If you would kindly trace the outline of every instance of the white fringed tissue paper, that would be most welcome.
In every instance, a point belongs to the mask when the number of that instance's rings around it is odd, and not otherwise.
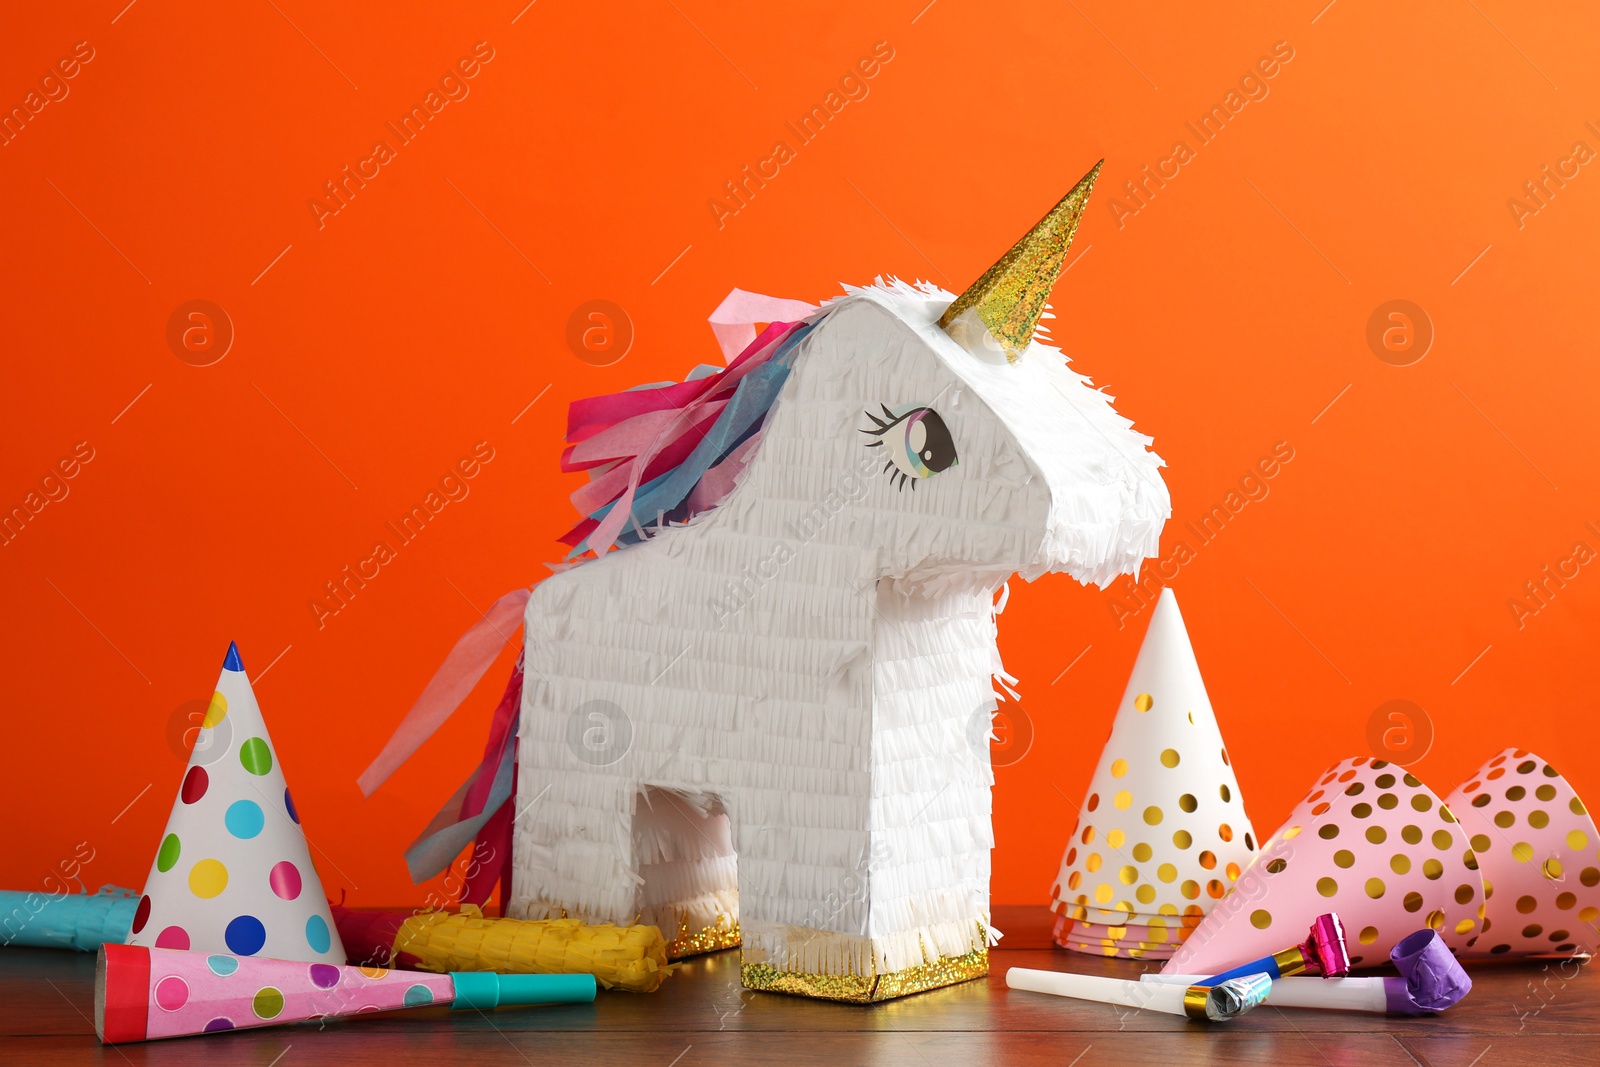
[[[568,537],[576,558],[527,593],[509,916],[661,925],[677,956],[740,945],[746,987],[849,1001],[878,1001],[987,974],[991,824],[990,718],[1009,681],[996,648],[996,595],[1009,577],[1061,572],[1102,586],[1154,555],[1171,504],[1149,441],[1035,332],[1098,167],[959,299],[934,286],[879,281],[817,307],[735,294],[713,319],[730,363],[669,383],[573,404],[566,463],[592,477],[573,497],[585,519]],[[585,424],[585,403],[631,403],[624,416]],[[362,786],[381,780],[395,761],[387,749]],[[760,335],[729,322],[772,323]]]

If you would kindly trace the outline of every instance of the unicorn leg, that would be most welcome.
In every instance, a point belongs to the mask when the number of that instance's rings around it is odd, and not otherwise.
[[[874,967],[869,928],[870,835],[863,829],[850,831],[828,826],[798,826],[753,818],[740,820],[736,826],[742,938],[741,967],[744,984],[750,988],[865,1001]],[[856,819],[844,820],[865,827],[866,799],[828,798],[859,808]]]
[[[990,675],[1003,672],[996,646],[992,594],[984,590],[954,592],[938,597],[904,597],[880,585],[874,667],[875,671],[872,824],[874,832],[871,927],[884,969],[914,988],[929,988],[987,973],[992,775],[988,734],[997,694]]]
[[[843,1000],[875,1001],[975,978],[987,973],[991,771],[987,734],[994,697],[988,675],[999,668],[989,596],[980,591],[926,599],[900,596],[880,588],[872,665],[874,680],[869,796],[832,798],[845,807],[829,810],[818,829],[788,827],[774,836],[775,849],[742,826],[739,836],[741,899],[744,918],[743,976],[746,986]],[[774,881],[761,861],[778,861]]]
[[[519,783],[514,849],[513,900],[507,914],[519,918],[535,919],[568,916],[599,923],[631,924],[637,919],[639,877],[631,834],[637,785],[626,777],[593,772],[554,771],[525,765]],[[531,745],[525,739],[520,750],[526,760]]]

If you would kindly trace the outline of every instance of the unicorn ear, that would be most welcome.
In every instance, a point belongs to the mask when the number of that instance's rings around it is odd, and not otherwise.
[[[1015,362],[1033,339],[1035,328],[1062,267],[1093,185],[1104,163],[1102,159],[1081,179],[1065,197],[1018,242],[947,308],[938,324],[961,342],[961,318],[971,325],[971,311],[1004,350],[1007,361]]]

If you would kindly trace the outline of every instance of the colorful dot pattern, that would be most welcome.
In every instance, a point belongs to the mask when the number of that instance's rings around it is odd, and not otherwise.
[[[174,975],[170,975],[160,979],[155,985],[153,998],[157,1007],[166,1012],[176,1012],[189,1002],[190,989],[184,978]]]
[[[157,855],[156,863],[158,871],[163,872],[171,870],[176,864],[181,855],[181,843],[179,837],[174,833],[169,833],[163,840]]]
[[[269,874],[269,884],[274,894],[285,901],[297,899],[302,889],[303,883],[299,870],[292,862],[285,860],[274,865]]]
[[[1324,912],[1337,912],[1348,934],[1352,965],[1374,967],[1387,963],[1389,949],[1403,937],[1426,926],[1436,929],[1454,952],[1468,948],[1479,935],[1486,891],[1463,829],[1450,807],[1403,767],[1364,757],[1333,764],[1319,779],[1183,950],[1175,954],[1172,966],[1204,971],[1214,963],[1257,957],[1303,941],[1313,918]]]
[[[1058,943],[1093,954],[1152,959],[1164,958],[1206,912],[1221,900],[1256,854],[1257,844],[1219,728],[1178,619],[1176,630],[1154,618],[1134,676],[1073,829],[1052,894],[1052,909],[1068,921]],[[1165,940],[1083,932],[1094,927],[1116,930],[1149,925],[1154,919],[1175,932]],[[1153,641],[1165,643],[1156,659],[1166,658],[1165,674],[1140,673]]]
[[[320,953],[326,952],[329,948],[331,943],[331,932],[328,922],[320,915],[313,915],[306,921],[306,939],[313,951]]]
[[[210,899],[218,896],[227,888],[229,876],[226,866],[212,857],[198,860],[190,869],[188,877],[188,887],[195,898]]]
[[[188,769],[182,783],[180,790],[180,800],[187,805],[192,805],[200,801],[205,795],[209,786],[209,776],[204,766],[193,766]]]
[[[265,740],[260,737],[251,737],[244,741],[240,749],[240,762],[251,775],[264,776],[271,771],[273,764],[271,752]]]
[[[256,991],[252,999],[252,1011],[256,1018],[263,1020],[273,1020],[283,1013],[285,1003],[285,998],[280,990],[271,986],[266,986]]]
[[[147,1019],[147,1035],[153,1039],[205,1032],[297,1022],[318,1016],[334,1016],[449,1003],[455,994],[449,976],[239,956],[233,954],[152,951],[149,985],[150,1009]]]
[[[1468,844],[1488,890],[1481,935],[1468,952],[1473,956],[1488,956],[1593,953],[1598,948],[1596,922],[1600,920],[1600,836],[1585,804],[1555,768],[1529,750],[1508,748],[1488,761],[1451,796],[1450,802],[1469,835]]]
[[[188,934],[183,928],[176,926],[167,926],[156,937],[156,947],[187,951],[190,947],[190,940]]]
[[[265,944],[266,932],[264,924],[252,915],[241,915],[228,922],[225,932],[225,939],[230,951],[242,956],[250,956],[258,953]]]
[[[254,838],[260,834],[265,824],[265,817],[260,805],[254,801],[246,799],[234,802],[227,808],[224,818],[226,829],[234,837],[245,840]]]
[[[324,964],[342,964],[346,960],[300,825],[300,818],[240,659],[232,649],[201,725],[202,738],[197,739],[131,925],[128,943],[147,947],[184,948],[222,958],[262,956]]]

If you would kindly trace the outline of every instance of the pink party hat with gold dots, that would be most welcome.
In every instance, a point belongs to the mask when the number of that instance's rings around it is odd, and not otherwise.
[[[1486,893],[1481,935],[1464,955],[1592,955],[1600,945],[1600,833],[1582,800],[1551,764],[1528,750],[1510,747],[1489,760],[1451,795],[1448,803],[1461,822],[1479,866]]]
[[[1056,941],[1064,947],[1101,954],[1153,959],[1173,949],[1226,892],[1255,854],[1255,836],[1173,591],[1165,587],[1160,595],[1111,731],[1069,840],[1052,895],[1052,908],[1059,916]],[[1119,936],[1090,936],[1074,924],[1092,924],[1118,930]]]
[[[1392,947],[1424,926],[1438,932],[1453,953],[1470,948],[1481,933],[1485,889],[1466,833],[1449,805],[1405,768],[1366,756],[1339,761],[1325,770],[1225,898],[1191,934],[1164,969],[1167,973],[1214,973],[1276,951],[1298,941],[1318,915],[1336,912],[1346,932],[1351,964],[1359,969],[1387,965]]]
[[[196,738],[190,759],[126,940],[132,945],[344,965],[346,957],[278,758],[236,647],[230,644],[217,686]]]

